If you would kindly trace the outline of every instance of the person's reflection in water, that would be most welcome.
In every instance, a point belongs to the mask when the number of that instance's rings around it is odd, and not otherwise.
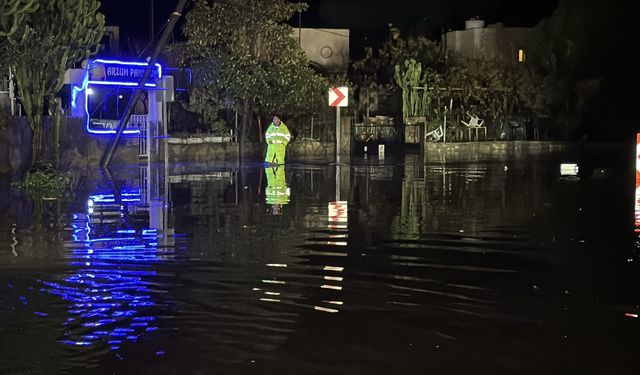
[[[266,203],[271,205],[271,215],[280,215],[282,212],[282,206],[289,203],[290,195],[290,188],[286,185],[285,170],[285,165],[277,165],[275,166],[265,166],[264,168],[267,180],[267,186],[265,192],[265,199]]]

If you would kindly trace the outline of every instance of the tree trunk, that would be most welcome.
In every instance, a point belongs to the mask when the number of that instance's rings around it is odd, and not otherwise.
[[[43,149],[42,148],[43,131],[42,126],[42,114],[44,106],[44,83],[42,83],[42,70],[37,67],[28,67],[24,65],[14,66],[16,81],[17,79],[19,93],[22,99],[22,103],[25,110],[25,114],[29,123],[33,133],[31,159],[31,165],[33,165],[42,158]]]
[[[34,105],[32,109],[39,111],[40,114],[34,116],[30,116],[30,122],[32,126],[33,133],[32,144],[32,153],[31,164],[32,166],[38,161],[42,158],[42,144],[43,132],[42,117],[41,113],[43,106],[41,105]]]
[[[249,101],[250,100],[246,98],[242,100],[241,114],[242,120],[241,119],[240,136],[240,157],[242,161],[245,158],[247,150],[247,142],[248,130],[251,118],[251,109]]]
[[[58,167],[60,159],[60,136],[61,114],[61,105],[62,107],[61,99],[58,97],[54,98],[52,94],[51,97],[50,104],[52,101],[56,104],[53,105],[52,118],[52,126],[51,131],[52,143],[52,147],[53,157],[56,168]]]

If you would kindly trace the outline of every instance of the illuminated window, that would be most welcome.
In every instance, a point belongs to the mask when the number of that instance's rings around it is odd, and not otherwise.
[[[525,63],[526,61],[526,54],[524,49],[519,49],[518,52],[518,62],[521,63]]]

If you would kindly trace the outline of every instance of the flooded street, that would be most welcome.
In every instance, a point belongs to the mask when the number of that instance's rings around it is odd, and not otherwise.
[[[135,166],[114,170],[112,181],[96,171],[77,173],[75,194],[65,201],[41,201],[34,204],[6,179],[0,181],[0,374],[593,374],[631,374],[640,369],[640,269],[634,219],[633,151],[622,148],[530,157],[524,155],[500,161],[447,162],[439,159],[423,163],[418,155],[387,155],[386,159],[354,157],[340,164],[292,162],[274,169],[258,163],[201,165],[184,164]],[[561,163],[577,163],[578,175],[561,174]]]

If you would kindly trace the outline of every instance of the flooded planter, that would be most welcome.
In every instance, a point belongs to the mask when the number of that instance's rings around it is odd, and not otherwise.
[[[571,145],[571,143],[563,142],[512,141],[493,141],[489,142],[472,142],[438,143],[426,143],[425,160],[432,160],[462,161],[495,160],[500,160],[510,157],[522,157],[529,158],[534,156],[551,154],[567,150]]]
[[[335,144],[332,142],[324,142],[313,139],[305,139],[303,140],[298,140],[289,144],[287,152],[288,158],[303,159],[303,160],[316,159],[323,159],[333,157],[335,150]]]
[[[175,161],[206,162],[213,160],[230,160],[237,157],[239,150],[239,144],[233,141],[232,137],[228,136],[214,136],[206,135],[206,136],[172,137],[168,139],[169,156],[170,160]]]

